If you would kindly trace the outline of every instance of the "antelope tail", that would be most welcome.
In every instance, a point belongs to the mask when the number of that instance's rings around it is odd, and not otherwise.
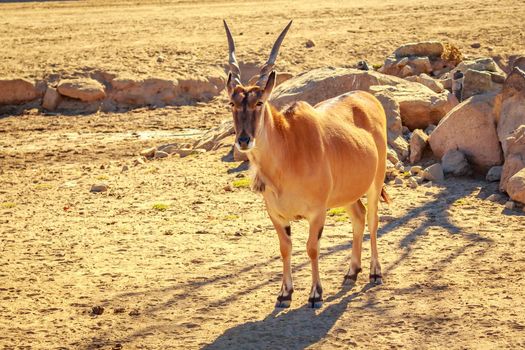
[[[386,191],[385,187],[383,187],[381,191],[381,197],[384,202],[388,204],[391,204],[392,201],[390,197]]]

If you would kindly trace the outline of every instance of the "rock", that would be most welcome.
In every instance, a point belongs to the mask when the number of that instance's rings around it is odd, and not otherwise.
[[[164,152],[170,155],[178,152],[176,151],[181,148],[179,144],[165,144],[167,145],[162,145],[157,147],[157,150],[160,151]]]
[[[399,161],[398,155],[397,155],[396,151],[389,147],[387,149],[387,161],[389,161],[393,164],[397,164]]]
[[[425,179],[421,176],[414,176],[413,178],[416,182],[418,184],[422,184],[424,180]]]
[[[416,73],[411,66],[410,66],[407,65],[402,68],[401,69],[397,75],[398,76],[402,78],[403,78],[414,75]]]
[[[413,189],[417,188],[418,187],[418,183],[417,183],[416,179],[415,179],[411,177],[409,178],[408,179],[408,186]]]
[[[436,129],[436,125],[430,124],[424,131],[426,132],[424,133],[430,136],[432,132]]]
[[[491,182],[495,182],[500,180],[501,178],[503,167],[501,166],[492,166],[487,173],[486,178],[487,181]]]
[[[465,155],[461,151],[457,150],[450,150],[445,153],[442,159],[441,163],[443,168],[443,173],[449,173],[455,176],[463,176],[471,174],[471,170]]]
[[[404,164],[401,162],[399,162],[395,164],[395,168],[400,171],[404,172]]]
[[[24,79],[13,79],[11,80],[0,80],[0,105],[13,105],[20,104],[32,101],[38,98],[39,94],[35,84],[28,81]]]
[[[423,170],[421,166],[413,166],[410,168],[410,172],[414,175],[420,174]]]
[[[166,60],[164,56],[160,55],[158,56],[157,57],[157,61],[158,63],[162,63]]]
[[[100,306],[94,306],[91,311],[92,314],[95,315],[102,315],[104,311],[104,307]]]
[[[458,64],[456,68],[451,73],[458,70],[465,72],[469,69],[480,71],[485,71],[492,72],[500,74],[505,74],[493,59],[489,57],[483,57],[469,60],[465,60]]]
[[[477,48],[476,49],[481,47],[481,44],[479,42],[475,42],[471,44],[472,49],[473,48]]]
[[[128,165],[123,165],[121,169],[121,172],[125,172],[129,170],[129,169]]]
[[[424,169],[422,173],[422,177],[426,180],[437,182],[440,182],[444,180],[444,175],[442,166],[438,163],[436,163]]]
[[[458,103],[454,96],[446,92],[438,94],[423,85],[373,71],[364,71],[348,68],[320,68],[300,74],[278,86],[274,91],[270,102],[279,109],[296,101],[305,101],[313,105],[348,92],[356,90],[364,90],[376,95],[380,93],[386,96],[382,101],[394,100],[399,105],[401,121],[410,129],[419,128],[425,128],[430,124],[437,124],[442,117]],[[393,110],[390,106],[385,107],[389,110]]]
[[[418,129],[424,129],[431,124],[437,124],[452,108],[458,104],[457,98],[451,94],[445,91],[439,94],[418,83],[406,82],[406,83],[389,86],[383,85],[370,87],[370,92],[375,95],[380,92],[388,92],[391,96],[399,105],[402,124],[411,130]]]
[[[413,75],[419,75],[423,73],[439,76],[453,69],[462,59],[462,55],[458,48],[451,45],[438,42],[421,42],[423,43],[408,44],[399,48],[391,55],[387,57],[379,71],[383,73],[400,77],[405,77]]]
[[[179,149],[175,152],[182,158],[190,155],[196,153],[193,149],[189,148],[183,148]]]
[[[394,180],[394,184],[398,186],[400,186],[404,184],[404,182],[401,178],[397,177]]]
[[[156,151],[154,154],[154,158],[157,159],[167,158],[170,155],[166,152],[162,151]]]
[[[441,158],[450,150],[459,150],[464,153],[472,166],[477,170],[484,172],[493,166],[502,164],[503,159],[500,145],[497,137],[495,125],[497,112],[496,109],[496,97],[495,93],[475,96],[463,102],[448,113],[439,124],[429,137],[429,144],[435,156]]]
[[[389,133],[388,143],[391,148],[395,151],[399,159],[399,160],[403,161],[408,158],[409,154],[409,147],[408,142],[402,137],[404,136],[399,136],[394,139],[391,138]]]
[[[356,69],[361,70],[362,70],[366,71],[371,70],[369,63],[366,61],[362,60],[357,63]]]
[[[518,68],[522,70],[523,71],[525,71],[525,56],[519,56],[518,58],[517,56],[512,64],[512,68]]]
[[[511,201],[507,201],[505,204],[505,208],[511,210],[513,210],[515,207],[515,202]]]
[[[301,101],[305,101],[313,105],[348,92],[350,91],[359,90],[369,91],[371,85],[394,85],[406,83],[403,79],[379,73],[375,71],[365,71],[349,68],[340,68],[326,67],[311,70],[297,75],[278,86],[274,90],[270,101],[276,108],[281,108],[294,102]]]
[[[284,72],[277,72],[276,75],[276,79],[275,86],[278,86],[284,82],[290,79],[294,76],[292,73]],[[255,85],[257,81],[259,78],[259,73],[257,73],[250,78],[247,84],[248,85]]]
[[[138,158],[133,161],[133,165],[135,166],[144,165],[145,163],[145,159],[144,157],[140,157]]]
[[[95,193],[106,192],[108,189],[108,185],[104,183],[98,183],[100,184],[95,184],[91,186],[90,192]]]
[[[387,118],[387,128],[388,144],[397,154],[398,159],[405,160],[408,156],[408,144],[402,136],[402,124],[400,114],[400,109],[399,105],[390,93],[386,92],[377,92],[375,95],[381,103],[385,111]]]
[[[155,148],[157,147],[151,147],[153,148],[148,148],[141,151],[140,154],[142,156],[148,158],[153,158],[157,149]]]
[[[111,89],[109,93],[110,99],[114,101],[117,106],[122,107],[157,106],[188,104],[197,101],[207,101],[219,94],[224,87],[224,80],[216,77],[199,77],[191,79],[169,80],[157,78],[140,79],[116,78],[111,81]]]
[[[424,73],[417,76],[412,76],[405,78],[406,80],[419,83],[423,85],[424,85],[432,90],[437,93],[440,93],[444,91],[444,87],[442,83],[440,81],[433,78]]]
[[[433,185],[432,181],[428,181],[430,182],[425,183],[421,186],[426,187],[429,188],[427,187],[432,187]]]
[[[487,200],[495,203],[499,203],[504,199],[502,195],[498,194],[493,194],[489,196],[485,199]]]
[[[42,103],[42,107],[47,110],[52,111],[56,110],[57,107],[61,100],[61,96],[60,95],[55,88],[49,87],[47,87]]]
[[[427,145],[428,140],[428,136],[420,129],[415,129],[410,138],[410,159],[409,159],[412,164],[420,160]]]
[[[80,79],[65,80],[61,80],[59,84],[57,89],[60,94],[71,98],[78,99],[85,102],[91,102],[103,99],[106,97],[104,86],[99,82],[93,79],[87,78],[78,78]]]
[[[500,183],[500,189],[503,191],[507,191],[507,184],[510,178],[515,174],[525,167],[525,125],[522,125],[509,137],[506,139],[506,143],[507,153],[503,167]]]
[[[444,51],[444,46],[441,42],[433,41],[426,41],[428,42],[410,43],[406,44],[400,47],[394,51],[394,55],[399,58],[401,57],[418,56],[422,56],[441,57]]]
[[[309,39],[305,42],[305,47],[307,48],[311,48],[315,46],[315,42],[313,40]]]
[[[525,71],[518,68],[514,68],[506,80],[503,88],[500,113],[497,128],[498,137],[501,143],[504,154],[507,155],[507,138],[518,129],[521,125],[525,125]]]
[[[492,92],[499,92],[501,89],[501,85],[492,83],[492,79],[491,74],[487,72],[469,69],[464,73],[462,97],[464,101],[471,96]]]
[[[507,192],[512,200],[523,203],[525,204],[525,168],[519,171],[510,178],[507,184]]]
[[[248,161],[248,159],[247,154],[239,151],[235,145],[233,145],[233,156],[235,161]]]

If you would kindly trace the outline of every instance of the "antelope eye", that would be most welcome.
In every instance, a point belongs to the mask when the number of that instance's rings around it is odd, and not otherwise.
[[[256,106],[262,106],[264,103],[262,101],[258,101],[256,104]]]
[[[232,107],[234,107],[234,103],[233,102],[229,102],[229,105]]]

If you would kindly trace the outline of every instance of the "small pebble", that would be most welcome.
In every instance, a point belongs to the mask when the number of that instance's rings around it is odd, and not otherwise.
[[[100,184],[95,184],[91,186],[90,192],[95,193],[106,192],[108,189],[108,185],[103,183],[98,183]]]

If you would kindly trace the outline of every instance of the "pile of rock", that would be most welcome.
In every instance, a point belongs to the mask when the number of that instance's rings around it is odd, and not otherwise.
[[[387,57],[383,65],[378,71],[382,73],[401,77],[418,76],[422,74],[432,75],[438,77],[451,70],[462,60],[462,54],[455,46],[435,41],[426,41],[428,42],[410,43],[402,46],[396,49],[393,54]]]
[[[96,72],[88,76],[65,79],[52,83],[44,81],[33,82],[23,79],[14,79],[0,80],[0,108],[10,110],[16,110],[16,105],[23,109],[25,104],[35,107],[40,106],[43,110],[70,113],[91,113],[99,110],[109,112],[129,109],[146,106],[161,107],[168,105],[185,105],[200,101],[207,101],[220,94],[225,86],[225,77],[221,75],[202,78],[169,80],[156,78],[140,79],[130,79],[120,78],[113,74],[102,72]]]

